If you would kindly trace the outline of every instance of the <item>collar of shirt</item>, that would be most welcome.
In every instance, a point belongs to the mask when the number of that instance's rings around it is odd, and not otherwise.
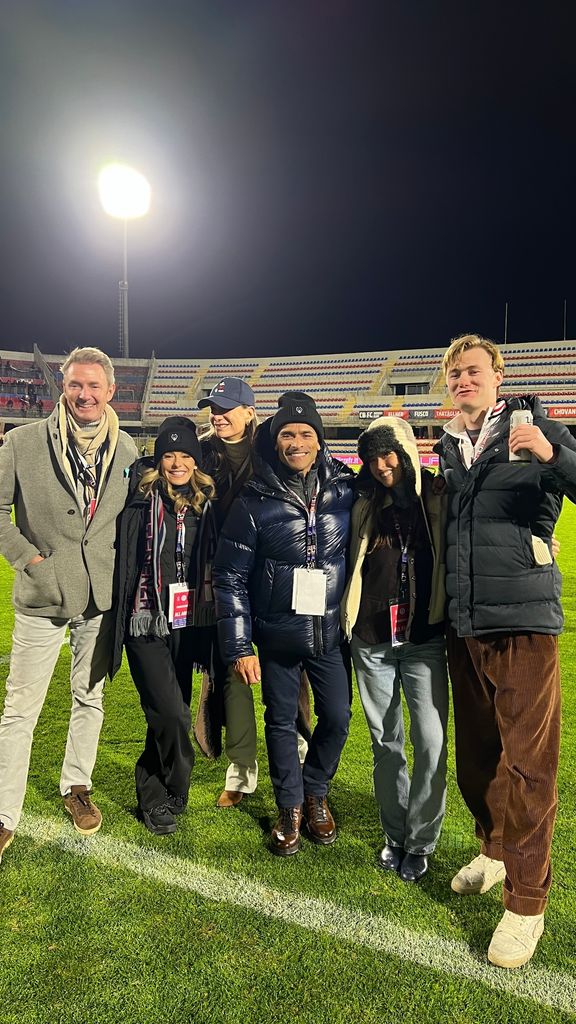
[[[294,493],[309,507],[314,491],[317,477],[317,469],[316,464],[312,466],[306,475],[298,472],[294,472],[278,458],[277,469],[277,475],[283,485]]]
[[[469,469],[474,462],[486,447],[494,426],[506,408],[506,401],[502,398],[492,407],[488,408],[478,437],[475,445],[473,445],[467,432],[461,412],[445,426],[445,431],[457,440],[463,464]]]

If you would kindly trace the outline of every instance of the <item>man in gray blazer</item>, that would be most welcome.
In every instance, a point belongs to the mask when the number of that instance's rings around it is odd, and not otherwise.
[[[110,646],[112,589],[116,520],[126,501],[128,486],[128,469],[138,454],[133,440],[119,428],[118,418],[109,403],[115,391],[114,371],[108,356],[96,348],[76,348],[63,363],[63,393],[49,418],[11,430],[0,450],[0,552],[16,571],[13,593],[15,620],[4,711],[0,724],[0,856],[11,843],[20,818],[25,794],[33,734],[68,626],[70,634],[72,707],[60,785],[64,803],[76,830],[86,836],[99,830],[103,816],[90,798],[91,780],[103,716],[102,697]]]

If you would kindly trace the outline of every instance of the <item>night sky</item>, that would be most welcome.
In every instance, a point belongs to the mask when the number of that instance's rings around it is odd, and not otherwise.
[[[56,352],[91,343],[117,354],[117,287],[121,271],[121,224],[102,212],[95,187],[98,170],[109,159],[131,163],[149,178],[154,192],[151,213],[129,227],[130,354],[193,357],[313,353],[439,346],[469,329],[502,340],[505,302],[509,302],[509,341],[562,338],[563,300],[567,300],[567,337],[576,337],[575,249],[576,105],[573,3],[500,3],[316,0],[44,0],[3,0],[0,53],[2,146],[0,181],[2,239],[0,348]]]

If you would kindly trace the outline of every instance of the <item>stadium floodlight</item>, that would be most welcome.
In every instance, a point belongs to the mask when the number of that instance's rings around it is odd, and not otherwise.
[[[98,180],[98,189],[101,203],[105,212],[111,216],[123,220],[123,276],[119,284],[119,347],[121,356],[129,358],[128,298],[128,285],[127,252],[128,220],[139,218],[146,215],[150,207],[151,189],[147,180],[141,173],[126,165],[116,163],[105,166],[101,171]]]

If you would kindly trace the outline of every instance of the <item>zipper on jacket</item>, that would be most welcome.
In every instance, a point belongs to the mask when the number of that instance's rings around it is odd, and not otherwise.
[[[322,655],[324,652],[322,637],[321,620],[321,616],[313,616],[314,653],[314,656]]]

